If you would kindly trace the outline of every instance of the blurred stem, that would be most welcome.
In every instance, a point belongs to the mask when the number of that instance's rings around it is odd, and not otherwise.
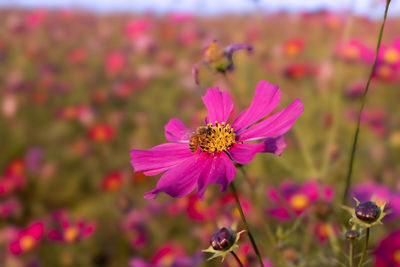
[[[366,232],[365,241],[361,257],[359,262],[358,267],[361,267],[362,266],[367,252],[369,237],[370,232],[370,228],[368,228],[370,227],[366,228]]]
[[[276,255],[281,265],[279,266],[286,266],[283,256],[281,252],[278,248],[277,241],[271,228],[267,220],[263,225],[267,235],[268,240],[271,246],[272,247],[276,249]],[[238,167],[241,171],[244,178],[251,186],[254,192],[256,188],[253,187],[257,186],[253,184],[248,178],[248,176],[246,171],[243,165],[239,165]],[[260,207],[260,202],[258,197],[259,193],[257,195],[255,191],[252,195],[251,193],[251,198],[256,207]],[[263,211],[259,210],[258,211],[261,215]]]
[[[230,184],[230,187],[233,194],[235,198],[236,204],[241,217],[243,223],[250,239],[252,245],[255,253],[257,257],[260,264],[260,266],[264,267],[264,264],[263,264],[261,255],[256,244],[253,236],[251,232],[245,217],[239,200],[235,186],[233,180]]]
[[[239,266],[244,267],[244,266],[237,255],[232,251],[231,252],[231,253],[234,257],[239,265]]]
[[[237,89],[231,82],[228,77],[226,73],[226,72],[222,74],[227,85],[232,92],[235,97],[236,102],[239,108],[242,109],[243,107],[241,100],[241,98]]]
[[[356,150],[359,132],[360,128],[360,124],[362,112],[366,102],[366,98],[369,88],[369,87],[376,65],[379,51],[383,34],[383,32],[387,16],[389,5],[392,0],[387,0],[384,15],[383,21],[381,26],[378,38],[375,57],[367,82],[361,101],[360,109],[359,109],[356,129],[354,135],[353,141],[347,174],[346,181],[345,189],[343,195],[342,204],[345,204],[347,197],[348,192],[351,182],[352,173],[353,169],[354,158]]]
[[[353,241],[350,241],[349,256],[349,267],[354,267],[354,246]]]

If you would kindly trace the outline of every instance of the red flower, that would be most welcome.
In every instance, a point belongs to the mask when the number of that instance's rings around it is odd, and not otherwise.
[[[91,128],[89,132],[89,136],[93,141],[97,142],[102,143],[112,140],[114,137],[115,133],[112,127],[107,124],[97,124]]]
[[[102,188],[106,191],[114,191],[118,190],[121,186],[122,182],[122,174],[119,172],[114,172],[109,174],[103,179],[102,184]]]

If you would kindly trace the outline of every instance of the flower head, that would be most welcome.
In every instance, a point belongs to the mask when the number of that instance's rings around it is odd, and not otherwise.
[[[328,186],[323,186],[314,181],[310,181],[300,185],[295,184],[290,181],[286,181],[281,184],[279,191],[274,188],[269,188],[267,193],[269,198],[275,203],[275,207],[268,210],[269,214],[281,220],[287,220],[291,218],[291,214],[299,215],[313,206],[317,216],[324,215],[325,211],[317,211],[318,207],[317,205],[329,205],[333,197],[334,193],[333,188]]]
[[[79,220],[76,222],[71,221],[67,213],[61,211],[54,214],[54,218],[57,225],[57,228],[49,232],[48,236],[50,240],[67,243],[72,243],[86,238],[92,235],[96,228],[96,224],[94,221],[90,222],[87,222],[83,220]]]
[[[239,247],[237,244],[241,234],[246,231],[241,231],[235,234],[233,230],[228,230],[227,228],[223,227],[215,232],[210,241],[210,247],[205,250],[203,250],[203,252],[207,252],[215,254],[213,256],[209,258],[209,260],[218,257],[222,257],[222,262],[228,253]]]
[[[384,211],[385,207],[385,203],[379,207],[374,201],[365,201],[361,203],[355,198],[354,199],[356,202],[356,208],[351,208],[344,206],[342,207],[349,211],[352,216],[349,222],[353,225],[357,225],[364,228],[368,228],[373,226],[377,224],[382,224],[382,219],[387,215]]]
[[[15,240],[12,241],[9,245],[9,249],[12,254],[18,255],[33,249],[35,247],[36,247],[39,242],[43,236],[44,232],[44,226],[42,222],[34,222],[26,228],[19,231]]]
[[[400,266],[400,229],[397,230],[390,234],[385,238],[381,241],[375,252],[375,265],[373,266],[380,267],[396,267]]]
[[[213,41],[204,51],[203,61],[199,62],[193,67],[192,72],[194,76],[197,85],[199,83],[198,78],[199,66],[203,65],[213,70],[214,71],[224,73],[228,71],[232,71],[234,67],[233,60],[233,55],[235,51],[244,49],[250,52],[254,49],[251,45],[243,44],[232,44],[224,48],[217,41]]]
[[[164,172],[157,184],[156,188],[146,193],[145,198],[155,198],[160,192],[164,192],[174,197],[182,197],[187,195],[197,187],[197,196],[203,197],[206,187],[211,184],[218,184],[223,192],[237,174],[234,163],[245,164],[249,163],[257,153],[266,152],[280,155],[285,147],[285,143],[282,135],[288,131],[303,111],[303,106],[300,100],[296,99],[286,108],[272,115],[260,122],[267,115],[277,106],[280,100],[280,91],[277,86],[261,80],[258,84],[253,101],[250,107],[241,112],[232,123],[228,123],[228,119],[233,109],[233,102],[228,94],[217,89],[209,89],[206,95],[202,97],[204,103],[208,110],[208,115],[205,119],[205,126],[200,127],[195,133],[191,131],[179,120],[175,118],[171,119],[165,127],[165,134],[170,143],[160,145],[147,150],[131,150],[131,163],[135,172],[141,171],[146,175],[154,175]],[[245,142],[261,140],[261,143],[247,143]]]

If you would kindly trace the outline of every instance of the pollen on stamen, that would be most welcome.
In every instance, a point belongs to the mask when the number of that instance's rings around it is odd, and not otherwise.
[[[205,134],[199,137],[199,145],[202,150],[211,153],[226,151],[236,142],[235,138],[235,134],[229,124],[222,122],[220,123],[216,121],[214,127],[211,123],[207,124],[209,131]]]

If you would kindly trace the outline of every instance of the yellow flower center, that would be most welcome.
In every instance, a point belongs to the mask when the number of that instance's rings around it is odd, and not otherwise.
[[[20,239],[20,245],[23,251],[27,251],[31,249],[32,249],[35,244],[35,240],[32,236],[28,235],[23,237]]]
[[[78,229],[75,227],[70,227],[66,229],[64,233],[64,238],[66,242],[70,243],[76,240],[77,237],[79,233]]]
[[[290,200],[290,206],[295,210],[301,210],[305,208],[309,203],[309,201],[306,195],[302,194],[295,194]]]
[[[390,64],[394,64],[394,63],[398,62],[399,58],[400,57],[399,52],[394,49],[391,49],[387,50],[387,51],[384,56],[385,61]]]
[[[292,44],[288,44],[286,47],[286,52],[288,56],[294,56],[298,54],[299,53],[299,49],[297,45],[296,47],[296,45],[291,43]]]
[[[399,264],[400,264],[400,249],[399,249],[395,251],[393,257],[395,262]]]
[[[223,121],[220,125],[217,121],[214,127],[210,122],[207,126],[205,133],[198,135],[199,145],[202,151],[206,151],[210,153],[225,151],[231,147],[235,142],[235,134],[229,124],[225,124]]]
[[[164,256],[161,261],[161,266],[166,267],[171,266],[174,260],[174,259],[173,255],[169,254],[169,255]]]
[[[321,224],[320,226],[319,224],[318,231],[319,235],[323,237],[328,237],[329,235],[330,229],[329,225],[325,224]]]
[[[360,54],[359,53],[359,49],[358,51],[357,47],[353,46],[350,46],[346,48],[345,52],[345,56],[349,59],[356,59],[358,58]]]

